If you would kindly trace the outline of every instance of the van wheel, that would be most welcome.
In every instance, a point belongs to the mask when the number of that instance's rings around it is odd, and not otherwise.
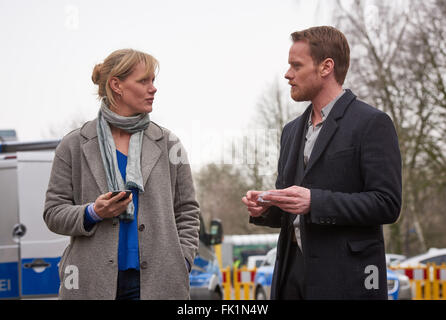
[[[256,300],[266,300],[266,294],[263,288],[259,286],[256,291]]]

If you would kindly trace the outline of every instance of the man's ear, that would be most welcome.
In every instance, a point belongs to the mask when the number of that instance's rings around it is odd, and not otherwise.
[[[335,64],[333,59],[331,58],[327,58],[319,65],[320,67],[320,73],[321,77],[325,77],[324,78],[328,76],[332,73],[334,72],[334,70]]]
[[[109,81],[110,87],[115,94],[121,95],[122,93],[120,80],[116,77],[111,77]]]

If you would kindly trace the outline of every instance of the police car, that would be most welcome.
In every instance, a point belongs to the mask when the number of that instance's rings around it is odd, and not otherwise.
[[[201,215],[200,218],[200,241],[198,253],[194,261],[190,275],[190,285],[191,289],[190,294],[192,300],[223,300],[222,274],[219,265],[213,246],[222,242],[222,227],[221,222],[217,219],[212,220],[210,226],[210,233],[207,233]]]

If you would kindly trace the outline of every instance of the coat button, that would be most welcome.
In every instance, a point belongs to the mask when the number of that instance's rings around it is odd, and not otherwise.
[[[143,224],[141,224],[138,229],[140,231],[144,231],[145,227],[145,225]]]
[[[146,263],[148,262],[145,261],[141,262],[140,267],[142,269],[147,269],[148,264]]]

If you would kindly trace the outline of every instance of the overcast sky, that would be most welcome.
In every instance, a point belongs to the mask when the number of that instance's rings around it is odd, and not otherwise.
[[[255,105],[264,90],[277,78],[287,84],[283,76],[288,66],[287,62],[291,32],[308,27],[331,23],[330,0],[313,1],[281,0],[236,0],[214,1],[209,0],[111,1],[68,1],[54,0],[24,1],[0,0],[0,37],[1,43],[0,64],[3,75],[0,79],[1,104],[0,129],[16,129],[19,139],[25,141],[49,138],[51,129],[64,134],[71,120],[89,120],[96,117],[99,104],[96,95],[96,88],[91,81],[92,68],[114,50],[129,47],[147,52],[155,56],[161,63],[156,85],[158,89],[150,119],[178,134],[188,149],[197,131],[206,136],[209,131],[220,132],[241,130],[247,126],[254,114]]]

